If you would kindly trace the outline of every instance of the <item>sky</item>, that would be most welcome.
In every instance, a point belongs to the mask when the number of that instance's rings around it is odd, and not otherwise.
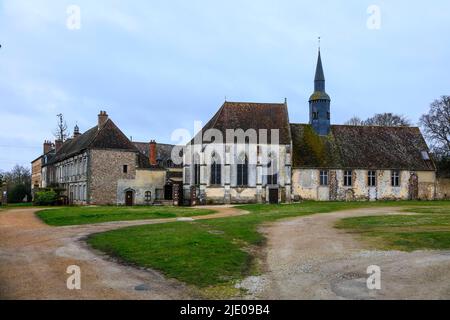
[[[27,165],[41,154],[43,140],[53,139],[58,113],[64,114],[70,130],[77,124],[83,132],[96,125],[98,112],[104,109],[124,133],[135,141],[149,141],[153,139],[163,143],[173,143],[171,136],[175,129],[185,128],[193,133],[195,121],[207,122],[223,103],[225,98],[229,101],[282,102],[287,98],[290,122],[308,122],[308,99],[312,92],[319,37],[328,93],[332,98],[331,111],[332,123],[341,124],[355,115],[366,118],[376,113],[389,112],[403,114],[415,124],[426,111],[432,101],[449,92],[450,78],[450,2],[446,0],[420,1],[393,0],[379,1],[349,0],[345,1],[253,0],[202,1],[160,0],[92,0],[0,0],[0,142],[0,170],[8,170],[16,164]]]

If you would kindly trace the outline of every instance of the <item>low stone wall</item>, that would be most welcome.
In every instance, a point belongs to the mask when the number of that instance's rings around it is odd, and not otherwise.
[[[450,178],[439,178],[437,179],[436,188],[436,199],[442,200],[445,199],[447,200],[450,199]]]

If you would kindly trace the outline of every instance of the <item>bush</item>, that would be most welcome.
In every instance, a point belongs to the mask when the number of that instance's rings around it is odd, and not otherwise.
[[[9,192],[8,193],[8,203],[23,203],[25,198],[27,199],[25,201],[28,201],[29,197],[29,194],[27,188],[24,184],[20,184],[13,186]]]
[[[34,203],[37,205],[43,206],[48,205],[52,205],[56,204],[57,200],[57,193],[53,190],[48,190],[46,191],[42,191],[36,192],[35,197]]]

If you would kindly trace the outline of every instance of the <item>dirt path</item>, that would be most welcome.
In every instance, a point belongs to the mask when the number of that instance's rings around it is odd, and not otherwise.
[[[188,219],[167,219],[115,222],[81,226],[59,227],[49,227],[36,217],[35,212],[39,209],[18,209],[3,211],[0,215],[0,299],[187,299],[192,298],[192,291],[175,280],[165,279],[160,273],[120,265],[101,255],[93,252],[87,248],[81,239],[90,234],[107,231],[129,226],[163,223],[177,221],[219,218],[245,214],[246,212],[226,206],[212,208],[219,212],[211,215],[195,217]],[[81,269],[82,290],[68,290],[66,286],[68,275],[65,270],[71,265],[78,265]]]
[[[252,277],[245,280],[242,285],[254,291],[251,298],[266,299],[450,299],[450,251],[418,251],[411,253],[392,251],[379,251],[365,250],[364,245],[352,235],[333,227],[336,221],[344,217],[389,214],[398,214],[398,208],[378,208],[376,209],[362,209],[315,215],[277,222],[262,228],[268,239],[268,244],[265,250],[265,267],[267,272],[260,277]],[[366,281],[367,277],[366,270],[369,265],[377,265],[381,267],[382,290],[367,290]]]

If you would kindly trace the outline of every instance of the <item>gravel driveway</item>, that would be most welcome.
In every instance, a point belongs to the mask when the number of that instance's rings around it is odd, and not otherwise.
[[[260,230],[267,235],[268,241],[262,260],[266,272],[260,277],[250,277],[241,284],[254,292],[249,298],[264,299],[450,299],[450,251],[418,251],[410,253],[395,251],[380,251],[366,250],[363,244],[352,235],[333,227],[337,220],[347,217],[387,214],[398,214],[398,208],[379,208],[351,210],[327,214],[320,214],[281,221],[265,226]],[[367,290],[367,266],[378,265],[381,269],[381,290]]]
[[[118,264],[102,254],[91,251],[81,240],[88,235],[129,226],[189,220],[190,219],[169,219],[115,222],[92,225],[61,227],[50,227],[45,224],[34,215],[37,210],[28,208],[3,211],[0,215],[0,299],[188,299],[193,298],[191,290],[175,280],[168,280],[158,273],[150,270],[143,270]],[[68,290],[66,284],[67,279],[66,268],[71,265],[78,265],[81,269],[81,290]],[[213,207],[219,213],[192,218],[196,220],[227,217],[245,214],[246,212],[228,207]]]

